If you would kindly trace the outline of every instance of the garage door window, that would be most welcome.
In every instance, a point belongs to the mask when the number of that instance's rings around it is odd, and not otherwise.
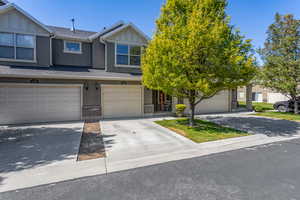
[[[7,59],[14,60],[19,61],[17,60],[26,61],[34,61],[35,59],[35,50],[36,40],[35,36],[23,34],[9,33],[0,33],[0,59]]]

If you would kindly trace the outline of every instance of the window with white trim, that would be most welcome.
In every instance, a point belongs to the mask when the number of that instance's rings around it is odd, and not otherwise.
[[[116,65],[127,66],[125,65],[132,66],[140,66],[141,64],[141,55],[142,47],[140,46],[134,45],[116,44]]]
[[[70,53],[81,54],[82,52],[82,46],[81,42],[68,41],[64,41],[64,52],[66,53]]]
[[[35,59],[36,37],[32,35],[13,33],[0,33],[0,59],[8,59],[17,60],[34,61]]]

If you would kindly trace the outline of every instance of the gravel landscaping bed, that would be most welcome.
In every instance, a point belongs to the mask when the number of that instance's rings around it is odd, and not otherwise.
[[[99,121],[86,121],[84,125],[84,127],[81,139],[79,151],[77,161],[81,161],[86,160],[101,158],[106,156],[105,152],[105,148],[103,140],[103,137],[101,133]]]

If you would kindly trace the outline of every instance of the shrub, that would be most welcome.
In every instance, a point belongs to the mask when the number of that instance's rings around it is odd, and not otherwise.
[[[264,106],[260,105],[254,105],[254,111],[257,112],[264,112],[265,110]]]
[[[181,116],[179,117],[183,116],[184,110],[186,109],[186,105],[184,104],[177,104],[176,107],[176,112],[177,116]]]

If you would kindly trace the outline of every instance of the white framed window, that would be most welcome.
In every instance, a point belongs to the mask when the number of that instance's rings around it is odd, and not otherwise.
[[[135,67],[140,67],[141,63],[141,59],[142,47],[137,45],[118,44],[116,44],[115,47],[115,62],[116,66]]]
[[[0,32],[0,60],[17,61],[25,61],[34,62],[36,59],[36,37],[32,35],[15,33],[6,33]]]
[[[66,41],[65,39],[64,44],[64,52],[67,53],[81,54],[82,52],[82,43],[80,42],[70,41]]]

